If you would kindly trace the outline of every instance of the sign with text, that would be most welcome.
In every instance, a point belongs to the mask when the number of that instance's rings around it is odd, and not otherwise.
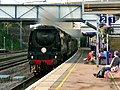
[[[114,17],[109,17],[108,19],[109,23],[115,23],[115,17],[113,16]]]
[[[106,23],[107,21],[107,17],[105,16],[100,16],[100,23]]]
[[[100,23],[111,23],[115,23],[115,17],[113,16],[111,16],[107,18],[107,16],[100,16]],[[107,21],[108,18],[108,22]]]

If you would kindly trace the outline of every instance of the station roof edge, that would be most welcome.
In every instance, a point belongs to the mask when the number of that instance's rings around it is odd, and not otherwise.
[[[80,4],[26,4],[22,3],[24,4],[0,4],[0,6],[82,6],[81,2]]]

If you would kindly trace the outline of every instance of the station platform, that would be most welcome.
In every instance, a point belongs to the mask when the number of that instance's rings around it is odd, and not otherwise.
[[[97,73],[98,71],[101,67],[101,65],[98,69],[96,66],[97,65],[89,65],[81,64],[81,63],[77,65],[70,75],[65,81],[62,85],[63,86],[57,86],[57,88],[50,88],[50,90],[115,90],[110,80],[107,81],[105,78],[95,78],[97,77],[93,76],[93,73]]]
[[[55,68],[55,73],[53,70],[51,73],[39,80],[38,81],[27,88],[24,90],[120,90],[120,77],[118,74],[116,78],[116,75],[112,75],[112,78],[111,75],[107,81],[105,78],[95,78],[97,77],[93,76],[93,73],[97,73],[101,68],[104,65],[99,65],[99,67],[97,67],[94,63],[94,65],[90,63],[88,64],[84,64],[83,59],[86,55],[87,51],[86,52],[85,50],[80,52],[84,54],[80,54],[82,55],[79,54],[72,59],[68,62],[65,63],[56,69]],[[78,61],[73,62],[73,60],[77,59],[76,60]],[[80,53],[79,51],[78,53]],[[80,57],[78,56],[80,55]]]

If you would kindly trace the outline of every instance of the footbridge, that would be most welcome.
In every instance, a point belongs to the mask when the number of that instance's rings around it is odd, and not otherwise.
[[[57,24],[54,22],[81,22],[86,23],[86,24],[94,29],[95,29],[97,28],[93,25],[87,22],[87,23],[84,21],[96,21],[97,15],[92,16],[90,15],[83,15],[82,10],[82,3],[78,4],[0,4],[0,22],[21,22],[38,23],[45,23],[52,24],[50,23]]]
[[[66,21],[80,21],[82,17],[82,4],[0,4],[0,19],[1,23],[3,21],[28,21],[39,22],[41,18],[44,18],[50,20]]]
[[[51,21],[68,22],[84,22],[85,24],[85,21],[96,21],[96,20],[99,16],[97,15],[104,14],[118,14],[120,11],[120,7],[119,9],[120,2],[116,1],[117,2],[88,2],[82,1],[84,2],[80,2],[77,4],[71,4],[73,3],[67,4],[0,4],[0,22],[6,22],[10,21],[11,22],[34,22],[32,23],[38,22],[42,22],[43,20],[47,20],[47,22]],[[92,17],[91,15],[92,13]]]

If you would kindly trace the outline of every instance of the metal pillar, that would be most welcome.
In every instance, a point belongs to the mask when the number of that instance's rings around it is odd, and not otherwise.
[[[96,66],[99,67],[99,20],[97,20],[97,34],[96,47]]]
[[[109,37],[108,33],[108,31],[106,37],[107,41],[106,39],[107,43],[106,41],[107,48],[107,52],[106,55],[107,53],[106,58],[106,65],[109,65],[109,56],[108,43],[108,37],[109,39],[108,35]],[[108,27],[109,23],[108,17],[109,17],[107,13],[107,25]]]
[[[108,32],[106,36],[107,36],[106,38],[107,40],[106,39],[107,43],[106,41],[107,47],[107,52],[108,50]],[[107,13],[107,27],[109,24],[109,20],[108,19],[109,17]]]
[[[22,37],[22,20],[19,25],[20,25],[20,49],[22,49],[22,40],[23,42]]]

